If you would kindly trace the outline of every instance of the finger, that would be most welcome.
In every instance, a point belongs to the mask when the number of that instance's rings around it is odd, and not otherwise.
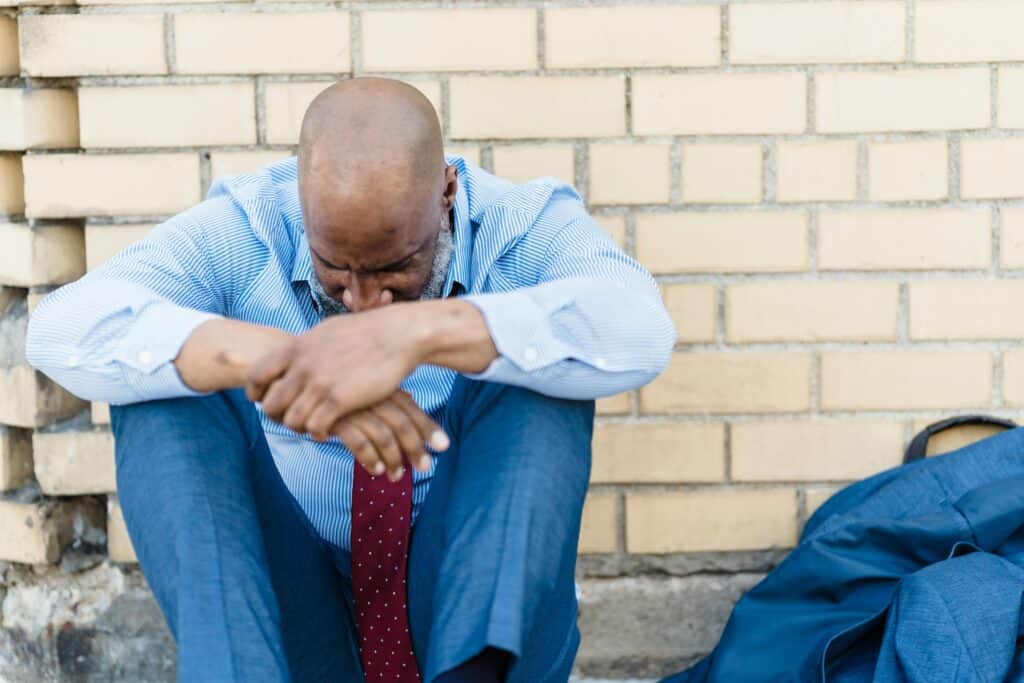
[[[301,433],[307,432],[307,420],[322,400],[327,391],[327,387],[321,384],[319,380],[311,380],[303,390],[290,404],[287,408],[282,419],[283,424],[295,431]],[[328,435],[324,435],[320,440],[326,439]]]
[[[438,424],[423,412],[408,393],[401,391],[396,391],[392,396],[396,404],[401,407],[414,423],[419,431],[424,442],[436,451],[446,451],[450,445],[450,439]]]
[[[402,452],[414,468],[424,471],[430,471],[430,459],[424,447],[424,440],[412,420],[400,406],[396,405],[391,399],[387,399],[369,409],[388,426],[397,440]]]
[[[272,382],[264,394],[261,405],[265,413],[277,422],[282,422],[285,413],[301,392],[303,384],[296,372],[288,372],[282,377]]]
[[[333,432],[351,452],[358,463],[370,474],[375,476],[385,473],[386,465],[380,459],[374,446],[368,435],[363,432],[349,417],[338,422],[335,426]]]
[[[352,411],[348,402],[344,402],[340,394],[343,390],[338,387],[331,387],[321,398],[318,404],[306,420],[306,429],[313,435],[325,435],[330,433],[334,424]]]
[[[405,471],[402,454],[398,442],[389,426],[372,412],[368,410],[363,410],[353,415],[350,420],[355,424],[369,437],[379,457],[385,463],[389,480],[394,481],[400,480]]]
[[[266,392],[272,383],[285,373],[290,366],[293,352],[293,346],[289,345],[263,356],[252,363],[246,375],[246,392],[249,399],[254,402],[262,401]]]

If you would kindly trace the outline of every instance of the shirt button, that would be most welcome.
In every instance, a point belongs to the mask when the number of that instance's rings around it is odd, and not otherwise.
[[[607,367],[607,363],[606,359],[602,357],[596,358],[594,363],[596,367],[600,369],[604,369]]]
[[[66,361],[67,365],[72,366],[78,363],[80,359],[77,353],[73,353],[68,356]]]
[[[524,349],[523,356],[524,360],[528,362],[533,362],[537,360],[538,356],[538,352],[535,348],[531,346]]]
[[[143,364],[149,364],[152,360],[152,354],[148,351],[143,350],[139,353],[137,357],[139,362]]]

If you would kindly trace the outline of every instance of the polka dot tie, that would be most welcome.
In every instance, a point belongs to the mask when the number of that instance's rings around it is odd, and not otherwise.
[[[366,682],[385,681],[408,683],[421,681],[413,651],[407,615],[406,584],[412,490],[412,472],[408,469],[398,482],[390,482],[385,474],[372,476],[359,464],[355,462],[352,513],[352,580],[360,654]]]

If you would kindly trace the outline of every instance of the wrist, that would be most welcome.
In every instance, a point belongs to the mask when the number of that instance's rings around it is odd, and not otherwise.
[[[482,372],[498,354],[482,313],[474,306],[465,300],[447,299],[446,300],[425,302],[418,306],[415,339],[419,362],[447,367],[464,372]]]

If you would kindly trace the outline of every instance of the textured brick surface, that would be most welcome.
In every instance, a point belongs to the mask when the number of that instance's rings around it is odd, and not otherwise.
[[[255,101],[253,85],[248,83],[217,85],[157,86],[123,87],[84,87],[79,90],[82,146],[88,148],[172,147],[207,145],[243,145],[256,143]]]

